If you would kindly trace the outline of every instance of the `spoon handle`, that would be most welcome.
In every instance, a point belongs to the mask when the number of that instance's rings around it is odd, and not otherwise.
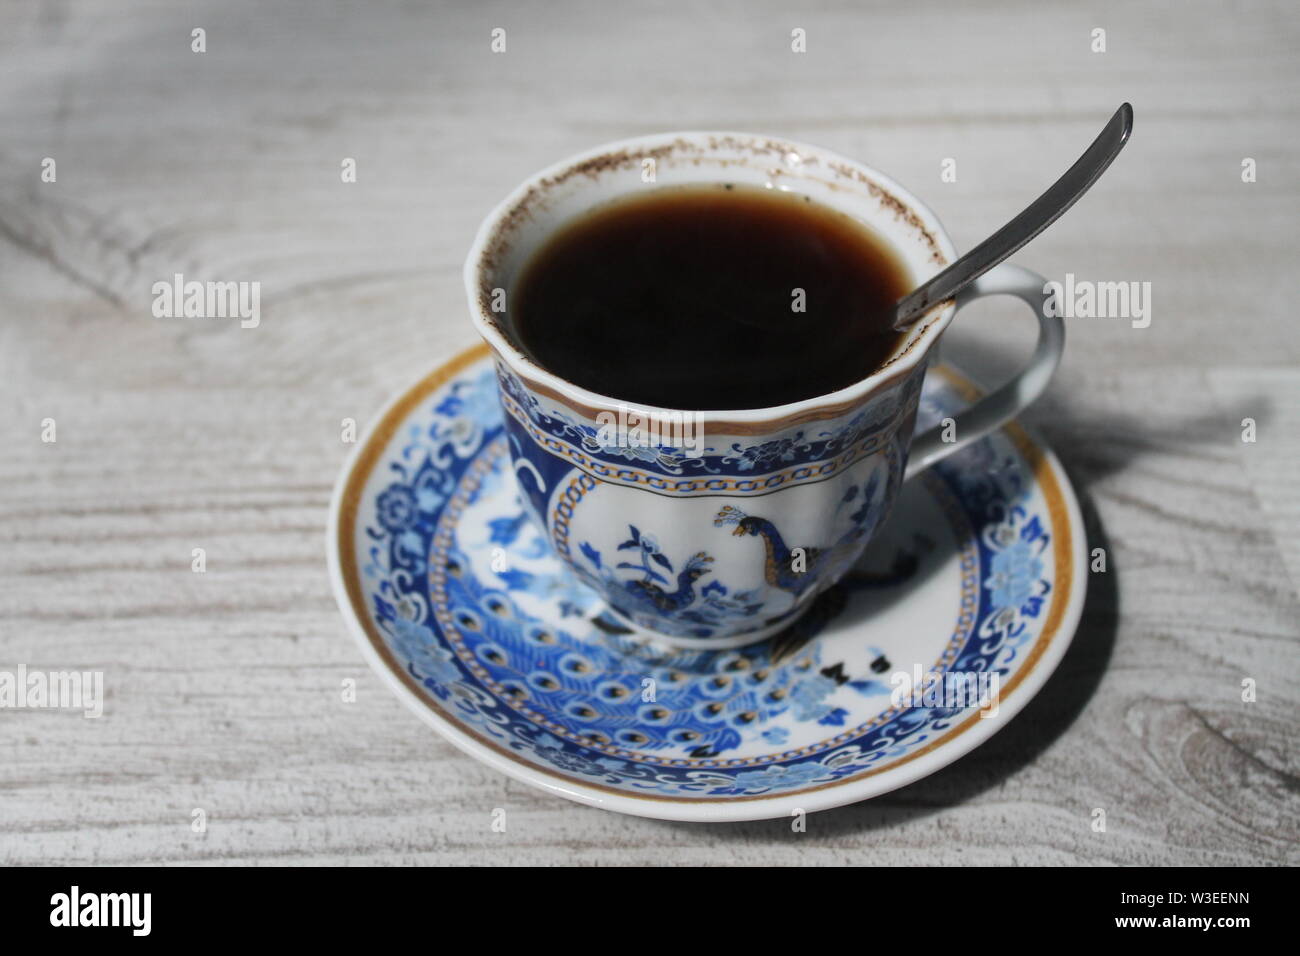
[[[1076,202],[1096,181],[1116,157],[1131,135],[1133,116],[1131,104],[1124,103],[1081,157],[1048,189],[1022,212],[987,239],[898,302],[893,327],[897,330],[903,330],[935,305],[952,299],[961,289],[1018,250],[1049,226]]]

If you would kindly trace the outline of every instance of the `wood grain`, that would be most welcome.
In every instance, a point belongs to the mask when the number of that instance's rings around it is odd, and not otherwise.
[[[1267,864],[1298,863],[1300,709],[1300,340],[1293,317],[1300,196],[1298,22],[1289,4],[1099,3],[1073,9],[1026,1],[939,4],[611,3],[104,3],[51,1],[0,8],[0,441],[0,667],[104,670],[109,701],[98,722],[60,711],[0,711],[0,863]],[[1074,320],[1061,377],[1027,419],[1058,451],[1085,499],[1091,545],[1108,549],[1108,572],[1093,576],[1083,625],[1060,671],[1023,714],[981,749],[929,779],[873,801],[814,816],[802,835],[781,821],[702,827],[619,817],[542,795],[481,766],[429,732],[368,671],[348,637],[325,580],[324,531],[329,490],[350,447],[340,440],[341,419],[369,420],[392,391],[473,341],[460,288],[460,263],[479,218],[529,171],[602,141],[674,127],[756,130],[816,142],[884,169],[931,202],[963,249],[989,233],[1052,181],[1124,99],[1138,114],[1133,142],[1096,190],[1016,259],[1048,276],[1152,282],[1154,319],[1146,330],[1121,319]],[[261,282],[263,323],[153,318],[151,284],[174,275]],[[1017,307],[988,301],[963,314],[945,345],[946,357],[993,382],[1029,350]],[[507,29],[507,53],[489,52],[491,28]],[[792,28],[807,30],[808,53],[790,53]],[[1090,52],[1092,28],[1107,29],[1107,53]],[[207,53],[190,52],[192,28],[207,30]],[[340,182],[343,158],[357,159],[358,182]],[[57,420],[57,443],[41,442],[42,419]],[[208,572],[190,573],[195,547],[206,549]],[[1258,182],[1241,182],[1244,157],[1257,160]],[[40,181],[43,158],[57,160],[57,182]],[[946,157],[957,159],[957,182],[939,180]],[[1257,420],[1258,441],[1240,441],[1245,417]],[[505,834],[489,827],[495,807],[508,811]],[[207,812],[207,833],[191,832],[193,809]],[[1107,832],[1090,828],[1095,807],[1107,810]],[[357,702],[343,703],[341,683],[357,680]],[[1245,678],[1257,682],[1257,702],[1240,699]]]

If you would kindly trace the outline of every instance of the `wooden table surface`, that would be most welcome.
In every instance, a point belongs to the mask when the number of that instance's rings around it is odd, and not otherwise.
[[[1292,3],[909,4],[734,2],[465,3],[49,2],[0,7],[0,670],[103,670],[107,700],[101,720],[62,710],[0,710],[0,863],[1270,864],[1299,862],[1300,337],[1295,319],[1300,193],[1299,21]],[[340,441],[341,419],[368,423],[393,390],[474,341],[459,280],[463,255],[482,215],[525,175],[580,149],[625,136],[676,128],[750,129],[821,144],[887,171],[929,202],[964,250],[1009,218],[1061,172],[1126,98],[1137,112],[1134,140],[1094,192],[1015,260],[1054,278],[1151,282],[1152,323],[1144,329],[1123,318],[1070,320],[1066,361],[1046,398],[1026,417],[1060,454],[1085,504],[1091,546],[1107,549],[1108,571],[1092,575],[1083,623],[1064,663],[1040,696],[987,745],[930,778],[872,801],[813,816],[801,835],[783,821],[713,826],[663,823],[600,812],[536,792],[464,757],[407,711],[362,661],[333,602],[325,569],[324,530],[330,489],[351,446]],[[962,313],[944,355],[991,382],[1026,356],[1031,325],[1015,306],[993,301]],[[262,323],[154,318],[152,284],[180,272],[188,278],[261,282]],[[205,549],[207,573],[192,573],[192,549]],[[496,807],[508,810],[507,833],[490,827]],[[806,53],[791,52],[793,29],[806,30]],[[506,29],[506,52],[489,49],[495,27]],[[342,183],[343,159],[356,160],[357,182]],[[192,51],[192,29],[205,29],[206,53]],[[1256,421],[1257,442],[1242,441],[1244,418]],[[43,420],[55,419],[57,442],[42,441]],[[341,700],[346,678],[357,680],[357,701]]]

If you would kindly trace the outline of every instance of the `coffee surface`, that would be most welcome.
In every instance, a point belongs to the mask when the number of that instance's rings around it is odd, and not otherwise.
[[[520,344],[539,365],[569,381],[621,401],[691,410],[763,408],[813,397],[850,385],[874,372],[893,353],[901,338],[890,327],[896,301],[911,290],[907,269],[879,236],[850,217],[797,194],[753,187],[712,185],[657,188],[601,206],[561,227],[527,262],[514,289],[509,316]]]

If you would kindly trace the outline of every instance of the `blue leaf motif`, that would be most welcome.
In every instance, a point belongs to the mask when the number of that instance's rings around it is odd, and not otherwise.
[[[844,708],[837,707],[830,711],[818,720],[818,724],[829,726],[843,726],[847,712]]]
[[[525,514],[521,512],[516,516],[497,518],[489,521],[491,543],[508,546],[514,543],[526,518]]]
[[[534,579],[534,575],[518,569],[512,569],[496,574],[506,585],[509,590],[527,590],[532,586]]]

